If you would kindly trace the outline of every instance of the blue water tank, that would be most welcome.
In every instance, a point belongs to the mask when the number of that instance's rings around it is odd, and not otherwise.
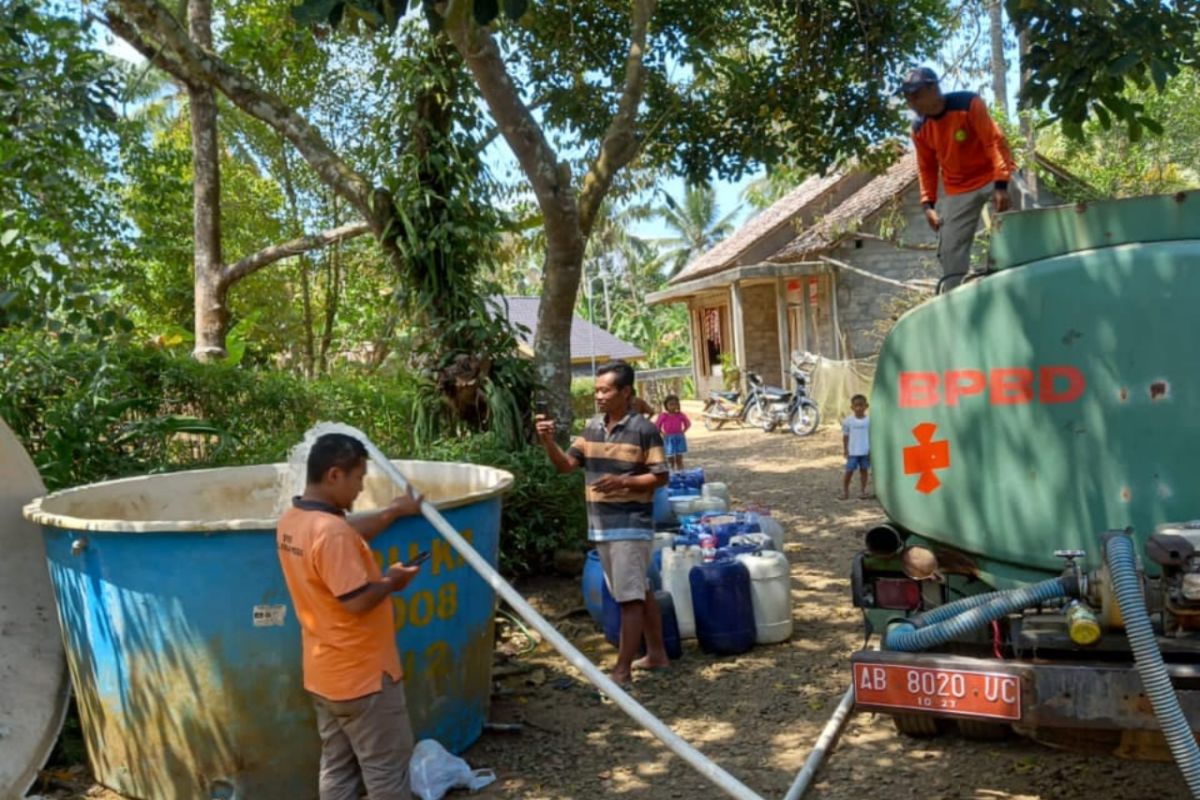
[[[34,502],[26,513],[42,527],[47,562],[91,768],[97,781],[125,796],[145,798],[237,797],[258,800],[308,800],[315,797],[321,749],[311,697],[303,688],[301,630],[280,568],[275,528],[282,488],[295,479],[285,464],[192,471],[130,478],[64,490]],[[428,550],[432,555],[408,587],[389,598],[413,731],[416,739],[433,738],[457,754],[481,736],[489,705],[494,639],[495,592],[423,517],[399,518],[369,543],[380,568]],[[491,565],[497,564],[502,495],[513,482],[510,474],[469,464],[394,462]],[[397,491],[385,477],[368,475],[358,509],[385,507]]]
[[[674,660],[682,657],[682,638],[680,634],[673,599],[669,592],[660,589],[655,591],[655,598],[658,603],[662,619],[664,646],[670,659]],[[620,607],[612,597],[605,584],[602,588],[603,602],[603,625],[605,638],[613,647],[619,647],[620,630],[621,626]],[[639,656],[645,653],[644,637],[639,650]]]
[[[698,641],[703,652],[719,655],[734,655],[746,652],[754,645],[756,631],[753,612],[750,575],[745,565],[736,561],[723,559],[694,566],[689,575]]]

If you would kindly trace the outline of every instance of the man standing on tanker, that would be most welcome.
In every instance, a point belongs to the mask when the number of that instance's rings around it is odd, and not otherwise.
[[[635,370],[622,360],[599,366],[595,379],[595,400],[601,413],[590,421],[565,453],[555,441],[556,421],[539,416],[535,426],[551,461],[562,474],[582,467],[586,474],[586,498],[589,540],[595,543],[610,592],[622,611],[617,663],[610,675],[619,685],[631,682],[633,669],[661,669],[670,665],[664,648],[661,613],[647,575],[650,564],[653,535],[653,492],[668,482],[668,469],[662,437],[655,425],[631,407]],[[635,661],[644,634],[647,656]]]
[[[918,117],[913,124],[912,133],[918,167],[921,198],[928,224],[939,235],[938,254],[944,276],[963,275],[969,271],[972,244],[981,211],[990,200],[999,214],[1011,208],[1008,183],[1015,166],[1005,136],[990,116],[981,96],[970,92],[941,93],[937,74],[926,66],[909,72],[898,90]],[[939,177],[945,194],[939,201]]]

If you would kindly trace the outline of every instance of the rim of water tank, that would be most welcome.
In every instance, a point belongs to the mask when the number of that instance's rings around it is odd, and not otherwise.
[[[276,463],[228,467],[221,467],[126,477],[60,490],[35,499],[22,508],[25,518],[41,526],[77,531],[145,533],[227,532],[253,530],[274,530],[279,516],[214,520],[169,519],[163,520],[130,520],[83,518],[44,509],[42,504],[105,487],[209,473],[287,468],[288,464]],[[454,498],[435,502],[435,507],[443,511],[473,504],[501,496],[511,488],[515,478],[510,472],[493,467],[469,463],[411,460],[391,460],[405,476],[411,467],[420,466],[474,470],[492,476],[494,482],[489,487]]]

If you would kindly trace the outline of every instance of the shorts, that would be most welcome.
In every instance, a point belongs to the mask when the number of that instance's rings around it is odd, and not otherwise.
[[[846,473],[851,473],[857,470],[870,471],[871,467],[869,455],[862,455],[858,456],[850,456],[847,461],[845,469]]]
[[[683,434],[676,434],[672,435],[668,435],[664,437],[664,445],[665,455],[669,457],[682,455],[688,452],[686,436]]]
[[[618,540],[614,541],[596,543],[605,579],[611,594],[616,602],[621,603],[645,600],[647,594],[652,588],[647,574],[651,561],[652,542],[647,540]]]

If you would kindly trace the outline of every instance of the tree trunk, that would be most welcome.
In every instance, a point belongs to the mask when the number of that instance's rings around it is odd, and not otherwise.
[[[1007,84],[1007,65],[1004,52],[1003,0],[989,0],[990,33],[991,45],[991,65],[994,99],[994,107],[1002,111],[1005,117],[1010,119]]]
[[[1036,132],[1032,117],[1033,112],[1024,101],[1025,92],[1032,73],[1028,67],[1027,56],[1030,47],[1028,33],[1022,30],[1019,37],[1020,66],[1020,95],[1022,99],[1022,107],[1020,111],[1020,128],[1024,141],[1026,160],[1026,184],[1030,193],[1032,202],[1037,203],[1039,194],[1036,164]]]
[[[341,244],[335,244],[333,250],[327,254],[327,274],[325,292],[324,320],[318,356],[318,372],[323,375],[328,372],[328,355],[332,342],[334,325],[339,305],[341,276],[340,271]],[[337,198],[335,195],[332,201],[333,219],[336,227],[340,214]]]
[[[221,248],[219,150],[217,124],[217,106],[211,86],[198,82],[187,82],[193,157],[194,293],[194,357],[202,361],[219,359],[225,357],[225,337],[229,322],[226,300],[227,293],[221,275],[223,264]],[[207,49],[212,48],[212,13],[211,0],[187,0],[189,34],[194,42]]]
[[[311,293],[308,259],[302,255],[297,258],[297,274],[301,289],[303,320],[303,371],[305,376],[310,379],[314,376],[315,353]],[[298,201],[287,150],[287,143],[280,137],[279,141],[281,172],[288,211],[290,232],[292,236],[300,236],[303,232],[299,214]]]
[[[604,304],[605,318],[606,322],[605,329],[611,332],[612,328],[612,322],[609,281],[609,273],[606,263],[601,268],[601,276]]]

